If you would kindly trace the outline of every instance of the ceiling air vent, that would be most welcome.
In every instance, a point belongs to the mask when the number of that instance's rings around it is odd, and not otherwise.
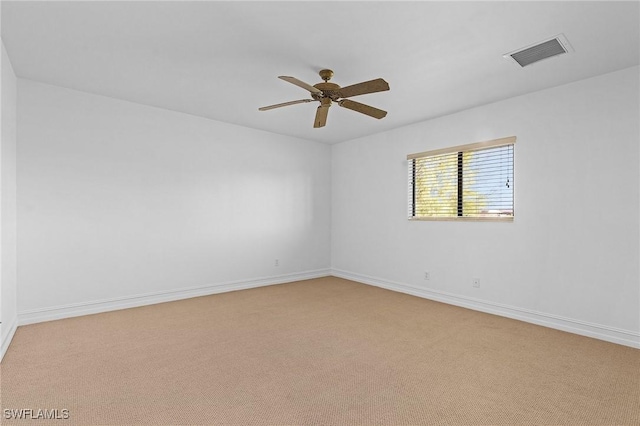
[[[564,35],[561,34],[553,38],[536,44],[504,55],[505,58],[511,58],[522,67],[527,66],[545,59],[553,57],[567,53],[572,50],[570,45]]]

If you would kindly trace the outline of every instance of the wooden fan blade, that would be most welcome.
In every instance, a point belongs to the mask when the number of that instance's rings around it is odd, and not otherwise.
[[[344,98],[365,94],[389,90],[389,85],[382,77],[377,79],[368,81],[341,88],[338,92],[339,97]]]
[[[314,123],[314,128],[317,128],[324,127],[326,124],[328,114],[329,106],[327,105],[322,105],[317,108],[317,110]]]
[[[301,103],[306,103],[311,102],[314,100],[312,99],[301,99],[303,100],[299,100],[282,103],[272,105],[259,108],[259,111],[265,111],[273,109],[282,107]]]
[[[387,112],[364,104],[346,99],[348,100],[342,100],[337,103],[344,108],[350,109],[375,118],[379,119],[384,118],[387,114]]]
[[[290,76],[279,76],[278,78],[305,89],[312,93],[318,94],[322,94],[322,91],[309,84]]]

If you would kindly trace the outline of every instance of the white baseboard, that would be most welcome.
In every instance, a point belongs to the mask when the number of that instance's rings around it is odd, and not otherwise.
[[[107,299],[23,311],[18,313],[18,324],[23,325],[99,313],[173,301],[225,292],[247,289],[309,279],[324,277],[330,275],[330,269],[315,270],[254,279],[233,281],[202,286],[185,288],[177,290],[164,291]]]
[[[18,323],[18,317],[16,315],[9,324],[3,324],[2,328],[4,331],[5,325],[8,331],[1,336],[0,349],[0,362],[1,362],[10,344],[17,329]]]
[[[272,285],[301,280],[318,278],[330,275],[428,299],[531,323],[640,349],[640,333],[536,311],[430,289],[426,289],[338,269],[321,269],[316,270],[248,280],[241,280],[175,290],[151,293],[58,306],[31,310],[20,312],[3,338],[0,350],[0,361],[4,355],[15,333],[17,326],[110,311],[179,300],[219,293]]]
[[[383,279],[337,269],[331,269],[331,275],[350,280],[428,299],[475,310],[523,321],[555,329],[640,349],[640,333],[616,328],[532,310],[449,293],[436,290],[420,288]]]

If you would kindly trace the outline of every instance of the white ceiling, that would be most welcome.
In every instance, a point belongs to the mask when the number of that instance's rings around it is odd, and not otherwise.
[[[2,2],[2,37],[17,76],[29,79],[305,139],[334,143],[383,131],[487,103],[633,66],[639,64],[639,2],[170,2]],[[259,113],[257,107],[310,97],[306,91],[276,78],[280,75],[290,75],[311,84],[321,82],[317,72],[324,67],[336,71],[332,81],[344,86],[380,77],[389,82],[391,91],[360,96],[353,99],[389,111],[386,118],[379,120],[336,106],[330,110],[326,128],[314,129],[315,101]],[[575,51],[522,69],[501,55],[541,41],[563,32]]]

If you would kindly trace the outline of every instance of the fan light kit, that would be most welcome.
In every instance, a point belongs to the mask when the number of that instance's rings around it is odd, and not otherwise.
[[[333,71],[328,69],[323,69],[318,74],[325,81],[314,85],[308,84],[293,77],[287,76],[279,76],[278,78],[300,87],[309,91],[311,95],[311,99],[304,99],[272,105],[259,108],[260,112],[291,105],[316,101],[320,102],[320,106],[318,106],[314,123],[314,128],[325,127],[329,108],[334,101],[340,106],[379,119],[384,118],[387,114],[387,112],[365,104],[346,99],[355,96],[389,90],[389,85],[384,79],[380,78],[356,84],[342,88],[337,84],[329,82],[333,75]]]

